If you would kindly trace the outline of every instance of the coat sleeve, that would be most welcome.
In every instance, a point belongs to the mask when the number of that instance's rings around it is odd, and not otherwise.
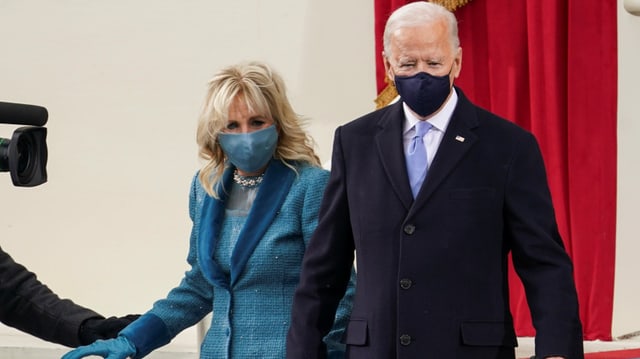
[[[340,359],[345,357],[346,345],[343,343],[345,335],[346,328],[348,324],[352,309],[353,299],[355,292],[356,278],[355,269],[352,269],[351,276],[344,296],[340,302],[336,314],[333,326],[329,333],[324,337],[323,341],[327,347],[327,357],[330,359]]]
[[[342,342],[352,309],[352,303],[355,292],[356,278],[355,271],[352,267],[350,279],[345,292],[338,306],[332,327],[328,334],[322,339],[327,348],[327,354],[328,358],[335,359],[343,358],[345,353],[346,345]],[[328,176],[323,173],[322,180],[316,184],[307,189],[307,194],[303,211],[303,223],[307,223],[303,227],[307,228],[304,236],[305,242],[307,245],[316,228],[319,209],[322,198],[326,185]]]
[[[340,127],[335,132],[332,162],[332,168],[327,186],[320,206],[317,227],[307,247],[303,261],[300,282],[295,294],[290,327],[287,338],[287,358],[296,359],[303,358],[307,359],[326,358],[328,353],[333,355],[332,348],[327,348],[326,342],[329,332],[333,343],[338,334],[342,335],[349,316],[356,283],[354,277],[354,253],[353,236],[351,230],[347,196],[344,178],[345,169],[341,146]],[[343,327],[337,331],[334,325]]]
[[[91,318],[103,318],[102,316],[91,310],[76,304],[70,300],[60,298],[45,285],[38,280],[36,275],[12,259],[10,255],[0,248],[0,322],[47,341],[73,347],[81,345],[79,334],[80,327],[85,320]]]
[[[135,345],[137,352],[135,358],[141,358],[147,355],[152,351],[167,344],[183,330],[195,324],[212,310],[213,287],[207,282],[202,273],[198,264],[197,253],[197,243],[199,231],[202,202],[206,194],[195,175],[192,181],[189,199],[189,214],[193,223],[190,240],[190,246],[187,261],[191,268],[185,274],[179,285],[172,289],[165,298],[155,302],[153,308],[123,330],[120,334],[126,337]]]
[[[519,142],[511,165],[506,188],[505,217],[506,236],[511,246],[514,267],[523,283],[536,331],[536,356],[541,357],[559,355],[570,358],[582,357],[582,329],[579,316],[577,295],[573,277],[573,267],[557,228],[551,197],[547,182],[543,159],[536,141],[531,134]]]
[[[189,253],[187,257],[187,262],[191,268],[186,272],[179,285],[174,288],[168,293],[166,298],[156,301],[150,311],[146,313],[145,318],[155,318],[149,322],[158,327],[158,318],[165,326],[167,336],[162,340],[142,345],[140,340],[133,340],[137,347],[142,346],[153,349],[165,344],[183,330],[195,324],[211,311],[214,292],[213,286],[205,279],[198,263],[197,249],[202,203],[206,194],[204,190],[200,185],[196,174],[193,178],[189,195],[189,215],[193,223],[189,244]],[[131,334],[130,340],[135,335]],[[158,328],[158,332],[164,332]]]

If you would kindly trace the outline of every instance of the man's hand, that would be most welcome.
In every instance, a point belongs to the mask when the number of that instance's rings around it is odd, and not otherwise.
[[[89,318],[83,322],[79,330],[79,336],[80,342],[84,345],[90,344],[100,339],[111,339],[116,337],[121,330],[139,317],[139,314],[132,315],[131,314],[123,317],[95,318]]]

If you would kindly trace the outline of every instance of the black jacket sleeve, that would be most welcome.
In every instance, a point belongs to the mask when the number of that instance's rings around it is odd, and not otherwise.
[[[76,304],[70,300],[60,298],[45,285],[38,280],[36,275],[12,259],[10,255],[0,248],[0,322],[40,338],[44,340],[72,347],[81,345],[79,334],[80,327],[85,320],[91,318],[103,318],[102,316],[91,310]]]

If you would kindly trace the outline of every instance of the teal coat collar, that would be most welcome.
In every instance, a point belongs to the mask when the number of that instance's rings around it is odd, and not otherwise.
[[[266,170],[264,178],[232,254],[231,261],[231,278],[225,275],[213,258],[214,253],[221,230],[225,212],[225,205],[229,195],[223,190],[219,190],[220,200],[209,196],[204,197],[198,247],[198,261],[204,275],[212,284],[226,288],[230,288],[236,283],[254,250],[273,221],[288,194],[296,176],[295,172],[278,160],[272,160]],[[234,168],[230,167],[224,172],[221,184],[227,189],[231,188]]]

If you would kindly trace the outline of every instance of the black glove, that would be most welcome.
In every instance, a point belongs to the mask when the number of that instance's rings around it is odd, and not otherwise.
[[[139,314],[132,314],[122,317],[96,318],[90,318],[84,321],[80,327],[79,332],[79,336],[80,342],[84,345],[90,344],[99,339],[108,339],[115,338],[121,330],[139,317]]]

